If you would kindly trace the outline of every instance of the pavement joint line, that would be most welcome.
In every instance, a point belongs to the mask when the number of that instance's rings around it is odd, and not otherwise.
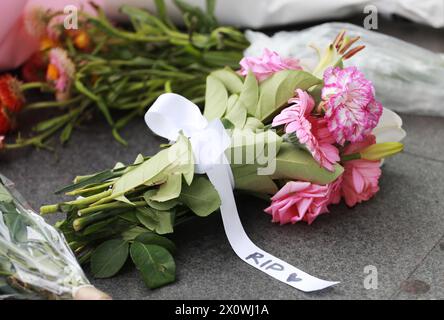
[[[403,150],[402,154],[406,154],[406,155],[420,158],[426,160],[435,162],[444,164],[444,160],[432,158],[432,157],[425,156],[421,155],[408,151]]]
[[[424,262],[436,247],[437,248],[444,239],[444,233],[432,247],[417,264],[415,267],[408,275],[405,279],[401,280],[400,284],[394,294],[393,294],[389,297],[390,301],[394,299],[401,294],[402,288],[402,283],[407,280],[411,278],[418,269],[422,266]]]

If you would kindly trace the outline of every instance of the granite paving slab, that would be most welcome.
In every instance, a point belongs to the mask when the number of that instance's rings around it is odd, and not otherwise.
[[[232,251],[225,236],[219,213],[205,219],[197,218],[179,227],[173,237],[178,245],[177,265],[178,269],[178,282],[157,290],[147,290],[134,268],[126,266],[123,273],[111,279],[92,280],[98,287],[105,290],[118,299],[225,299],[368,299],[389,298],[396,297],[400,287],[415,271],[420,272],[422,262],[425,273],[443,269],[442,255],[428,258],[427,254],[435,248],[444,235],[444,201],[441,196],[444,192],[444,162],[439,160],[439,154],[431,152],[426,159],[422,156],[429,151],[427,143],[421,148],[420,137],[415,133],[425,122],[430,132],[441,132],[444,119],[432,121],[427,117],[407,116],[404,129],[412,133],[407,140],[406,153],[395,157],[386,162],[381,183],[381,192],[371,201],[350,209],[343,205],[333,207],[330,213],[321,217],[310,226],[303,224],[281,226],[270,223],[270,217],[262,211],[268,203],[243,194],[237,198],[242,221],[248,234],[258,246],[308,272],[325,279],[342,281],[339,286],[317,293],[305,294],[274,280],[243,263]],[[132,142],[126,148],[113,141],[105,123],[99,122],[75,134],[72,141],[64,148],[56,146],[54,153],[41,150],[26,150],[0,155],[0,171],[16,182],[18,188],[36,210],[40,205],[60,200],[51,192],[68,183],[77,174],[86,174],[112,166],[117,161],[130,162],[140,153],[151,154],[157,151],[158,145],[162,140],[149,134],[143,122],[135,120],[122,134]],[[376,266],[378,273],[378,289],[365,290],[363,282],[366,276],[363,269],[367,266]],[[442,284],[428,282],[440,289],[430,290],[427,297],[443,299]],[[48,220],[53,223],[61,217],[49,216]],[[426,262],[433,258],[429,268]]]
[[[305,294],[270,278],[265,274],[257,271],[240,260],[231,249],[224,233],[220,215],[216,213],[205,219],[197,218],[179,227],[173,237],[178,246],[177,263],[177,282],[157,290],[147,290],[134,267],[125,266],[122,273],[111,279],[98,280],[92,279],[93,283],[117,299],[444,299],[444,119],[411,115],[402,115],[407,133],[405,152],[387,161],[384,165],[379,194],[370,201],[350,209],[343,205],[332,207],[331,212],[319,218],[310,226],[303,224],[280,226],[270,222],[270,217],[262,211],[268,205],[265,201],[242,195],[236,197],[240,214],[247,233],[258,246],[313,275],[327,279],[341,281],[339,285],[317,293]],[[34,208],[38,209],[41,205],[61,201],[52,192],[70,182],[76,174],[85,174],[111,167],[118,161],[129,163],[140,153],[147,155],[157,152],[161,139],[152,136],[141,119],[132,122],[121,134],[131,142],[126,148],[114,141],[106,124],[101,121],[93,122],[76,132],[67,147],[56,146],[54,152],[30,149],[0,154],[0,172],[12,179]],[[444,51],[443,31],[402,23],[389,23],[382,19],[380,31],[396,36],[436,51]],[[364,268],[376,268],[378,276],[377,289],[365,289],[364,282],[367,275]],[[47,220],[53,224],[61,216],[48,216]],[[350,21],[358,23],[363,20],[359,18]]]

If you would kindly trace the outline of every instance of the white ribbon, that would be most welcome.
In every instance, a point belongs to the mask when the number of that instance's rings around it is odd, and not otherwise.
[[[230,139],[219,119],[208,122],[203,116],[197,106],[185,98],[176,94],[168,93],[160,96],[145,115],[145,122],[154,133],[171,141],[175,141],[181,131],[189,138],[192,146],[197,173],[205,173],[219,194],[221,201],[220,209],[225,231],[230,244],[237,255],[248,264],[289,285],[302,291],[309,292],[323,289],[338,283],[319,279],[308,274],[279,259],[257,247],[248,237],[242,226],[238,213],[233,192],[234,180],[230,166],[224,154],[225,150],[230,146]]]

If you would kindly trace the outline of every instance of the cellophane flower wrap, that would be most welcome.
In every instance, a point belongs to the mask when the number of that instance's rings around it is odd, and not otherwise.
[[[52,226],[46,223],[43,218],[33,211],[27,203],[14,187],[13,183],[0,174],[0,299],[13,298],[23,298],[72,299],[81,288],[92,287],[81,268],[63,235]]]
[[[231,139],[231,145],[226,151],[234,179],[234,188],[270,200],[270,205],[264,211],[272,216],[272,221],[282,224],[304,221],[310,224],[343,199],[350,206],[369,199],[379,190],[378,181],[381,174],[380,164],[382,159],[401,151],[403,146],[397,141],[386,141],[390,134],[379,121],[381,117],[390,122],[394,122],[401,132],[396,139],[403,136],[399,117],[379,103],[372,83],[355,67],[342,68],[342,61],[358,53],[364,46],[352,47],[357,40],[341,33],[327,49],[314,70],[304,70],[297,60],[286,59],[267,49],[262,57],[245,57],[240,63],[241,69],[236,71],[226,68],[212,72],[207,78],[204,115],[208,121],[220,119]],[[167,235],[173,232],[175,227],[193,217],[205,217],[220,209],[220,200],[218,194],[206,175],[194,172],[192,144],[184,131],[175,142],[163,146],[161,152],[149,157],[139,155],[133,164],[126,165],[119,163],[112,169],[90,175],[76,177],[74,183],[58,191],[77,198],[71,201],[42,207],[41,214],[63,211],[68,216],[58,226],[66,235],[70,244],[81,262],[89,262],[95,277],[110,277],[117,273],[127,260],[131,259],[140,271],[145,282],[152,289],[173,281],[176,268],[173,257],[176,248]],[[114,252],[112,263],[105,257],[109,252]],[[377,136],[383,132],[383,142]]]

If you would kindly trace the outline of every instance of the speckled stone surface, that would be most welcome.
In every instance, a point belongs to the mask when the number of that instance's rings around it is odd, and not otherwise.
[[[137,272],[129,265],[117,276],[111,279],[91,281],[117,299],[444,299],[444,132],[444,118],[404,115],[404,126],[408,134],[405,153],[388,160],[384,166],[380,193],[373,200],[350,209],[343,205],[337,206],[310,226],[303,224],[281,226],[270,223],[270,217],[261,211],[267,206],[266,202],[245,196],[238,196],[237,201],[241,218],[247,233],[258,246],[311,274],[330,280],[342,281],[338,286],[316,293],[305,294],[272,279],[242,262],[231,249],[225,236],[219,214],[203,219],[197,219],[179,227],[173,237],[178,246],[177,263],[177,282],[158,290],[150,290],[145,287]],[[135,120],[122,134],[130,141],[130,146],[126,148],[114,142],[107,126],[100,121],[76,132],[71,142],[65,148],[57,147],[55,153],[29,149],[0,155],[0,172],[12,179],[34,208],[61,200],[51,192],[68,183],[77,174],[85,174],[113,166],[116,161],[132,162],[138,153],[151,154],[157,152],[160,139],[151,135],[141,120]],[[382,31],[400,36],[436,50],[444,50],[444,45],[438,46],[434,41],[441,41],[428,35],[426,42],[419,32],[410,32],[394,25]],[[376,267],[378,274],[378,289],[364,289],[365,276],[364,268],[370,265]],[[53,223],[60,217],[52,216],[47,219]]]

